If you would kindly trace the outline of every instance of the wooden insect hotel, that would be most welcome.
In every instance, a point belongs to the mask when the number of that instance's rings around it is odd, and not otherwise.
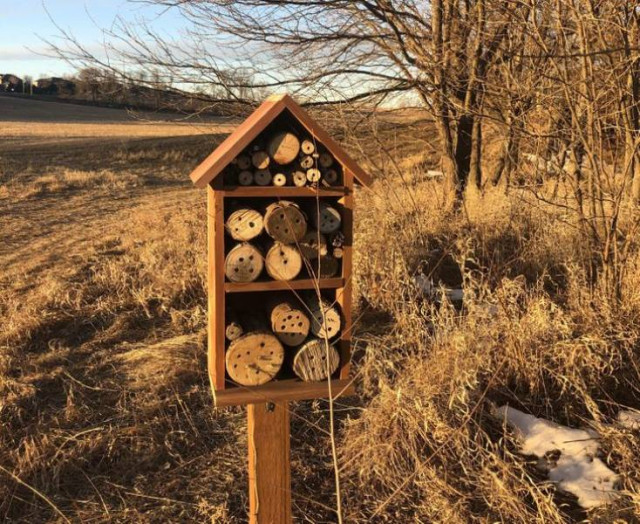
[[[217,406],[318,398],[348,390],[351,329],[351,290],[354,181],[368,185],[371,179],[288,94],[269,98],[251,115],[206,159],[190,174],[194,185],[208,190],[209,314],[208,362],[211,381]]]

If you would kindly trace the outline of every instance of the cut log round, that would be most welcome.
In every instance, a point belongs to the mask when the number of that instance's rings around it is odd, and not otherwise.
[[[339,263],[337,259],[332,256],[327,254],[327,255],[320,256],[319,263],[319,275],[315,275],[319,278],[329,278],[334,277],[338,273],[339,269]],[[311,266],[314,276],[318,271],[318,262],[314,262]]]
[[[327,184],[332,185],[336,184],[338,180],[338,174],[336,170],[334,169],[329,169],[324,172],[322,177],[323,179]]]
[[[318,298],[314,296],[306,302],[308,308],[311,315],[311,332],[317,337],[322,339],[326,338],[330,339],[334,337],[339,333],[341,326],[341,321],[340,314],[336,306],[331,305],[328,301],[324,300],[318,301]]]
[[[266,186],[271,184],[272,180],[272,175],[268,169],[259,169],[255,171],[254,176],[255,183],[260,186]]]
[[[310,155],[315,152],[315,147],[314,143],[310,140],[303,140],[301,144],[301,151],[306,155]]]
[[[341,247],[335,247],[332,252],[333,257],[336,259],[342,259],[344,255],[344,249]]]
[[[327,254],[327,246],[326,237],[322,234],[315,230],[308,230],[305,235],[299,243],[299,249],[304,259],[309,260],[315,260],[319,255],[323,255]]]
[[[265,213],[264,222],[267,234],[277,241],[287,244],[292,244],[300,241],[306,233],[307,229],[307,224],[305,216],[295,203],[285,201],[279,201],[268,206]]]
[[[298,276],[302,268],[302,258],[299,252],[295,247],[277,242],[269,249],[265,258],[265,264],[268,274],[275,280],[286,281],[291,280]]]
[[[252,154],[251,160],[254,167],[258,169],[265,169],[269,166],[270,160],[269,155],[264,151],[257,151]]]
[[[299,348],[293,359],[292,368],[296,375],[304,381],[316,381],[325,380],[337,370],[340,362],[340,356],[334,346],[327,344],[325,340],[315,339],[311,339]]]
[[[253,184],[254,182],[254,177],[253,172],[246,170],[239,172],[238,179],[238,183],[242,186],[249,186]]]
[[[225,261],[225,274],[230,282],[251,282],[257,279],[263,270],[264,262],[263,257],[259,250],[251,244],[247,243],[242,243],[233,247],[227,255]]]
[[[299,187],[303,187],[305,186],[307,182],[306,173],[302,171],[296,170],[291,173],[292,182],[294,186]]]
[[[226,368],[231,379],[237,383],[246,386],[256,386],[264,384],[273,379],[281,368],[284,360],[284,349],[278,338],[272,334],[264,332],[252,332],[244,335],[231,342],[226,354]]]
[[[239,155],[236,159],[237,165],[240,170],[246,170],[250,168],[252,164],[251,159],[248,155]]]
[[[335,233],[341,227],[341,216],[337,209],[324,203],[319,203],[319,213],[317,209],[313,209],[311,212],[312,221],[317,230],[325,234]]]
[[[225,224],[226,231],[234,240],[243,241],[248,241],[258,236],[262,233],[264,225],[262,215],[256,210],[249,208],[242,208],[236,210],[230,215]]]
[[[270,314],[271,328],[273,332],[284,345],[291,346],[297,346],[303,343],[307,337],[310,329],[310,322],[309,318],[301,308],[297,308],[293,306],[288,302],[281,302],[273,307]]]
[[[313,167],[314,163],[314,158],[311,156],[303,156],[300,160],[300,167],[304,169],[309,169]]]
[[[279,187],[285,186],[287,183],[287,176],[283,173],[275,173],[277,174],[273,175],[272,182],[273,185]]]
[[[325,153],[321,153],[318,160],[319,163],[322,168],[328,168],[332,166],[334,162],[333,156],[326,152]]]
[[[273,137],[270,141],[268,147],[268,153],[275,162],[281,165],[287,165],[297,158],[300,150],[300,141],[295,135],[289,132],[282,132]]]
[[[225,330],[225,334],[226,338],[230,341],[236,340],[238,338],[243,335],[243,328],[237,321],[232,321],[227,323]]]
[[[307,170],[306,174],[308,182],[314,183],[318,182],[321,178],[321,174],[320,170],[313,168]]]

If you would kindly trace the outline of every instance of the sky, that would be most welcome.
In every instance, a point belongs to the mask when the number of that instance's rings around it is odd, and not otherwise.
[[[55,24],[75,35],[82,44],[96,50],[102,41],[102,29],[110,27],[118,16],[132,22],[143,19],[147,21],[157,30],[167,35],[177,35],[184,26],[184,22],[179,13],[173,10],[163,12],[156,8],[125,0],[0,0],[0,74],[12,73],[21,77],[29,75],[35,78],[61,75],[74,72],[75,67],[59,59],[45,56],[50,53],[43,39],[55,41],[60,34]]]

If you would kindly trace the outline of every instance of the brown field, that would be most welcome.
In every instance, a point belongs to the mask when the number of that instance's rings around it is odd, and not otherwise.
[[[339,459],[345,522],[605,522],[637,522],[640,506],[640,441],[636,432],[611,424],[621,407],[640,408],[640,278],[640,257],[633,258],[621,306],[611,304],[590,285],[576,228],[561,213],[540,208],[523,190],[470,195],[466,217],[452,219],[443,212],[441,183],[424,178],[423,155],[396,153],[396,169],[384,164],[372,191],[359,191],[356,231],[356,369],[359,395],[337,405]],[[0,150],[0,509],[0,520],[10,522],[245,522],[247,499],[245,414],[242,409],[213,410],[205,363],[206,307],[205,195],[191,186],[187,173],[230,131],[228,122],[199,124],[129,121],[124,113],[41,102],[21,118],[22,104],[6,111]],[[602,458],[620,477],[621,497],[612,505],[587,513],[545,479],[533,461],[516,453],[514,435],[491,415],[493,405],[504,403],[572,427],[591,426],[602,434]],[[317,400],[293,405],[292,462],[294,513],[297,522],[336,522],[327,404]],[[420,267],[454,287],[464,278],[465,308],[440,307],[421,298],[412,280]],[[407,134],[393,140],[415,143]]]

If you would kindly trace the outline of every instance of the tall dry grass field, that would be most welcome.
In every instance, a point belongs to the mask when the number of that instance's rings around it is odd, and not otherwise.
[[[355,370],[360,395],[336,406],[340,432],[338,446],[345,522],[619,522],[636,520],[640,512],[640,433],[611,424],[621,408],[640,408],[640,256],[631,257],[622,303],[612,304],[587,278],[588,256],[571,221],[553,206],[544,207],[523,190],[470,195],[466,213],[454,219],[444,214],[441,183],[426,178],[415,155],[378,180],[371,191],[358,192],[356,256],[357,325]],[[247,501],[245,414],[240,408],[214,411],[206,373],[205,203],[203,193],[191,187],[187,174],[222,138],[225,128],[133,124],[103,125],[85,122],[67,125],[64,138],[59,127],[36,131],[23,123],[7,126],[10,139],[0,143],[0,434],[0,520],[11,522],[245,522]],[[620,476],[620,496],[613,504],[587,513],[568,495],[558,492],[532,460],[517,453],[515,435],[492,415],[493,406],[506,404],[572,427],[590,426],[600,431],[602,459]],[[293,405],[292,452],[294,515],[299,522],[335,522],[335,499],[326,402],[318,401]],[[428,300],[414,283],[419,271],[449,286],[464,284],[464,307]]]

